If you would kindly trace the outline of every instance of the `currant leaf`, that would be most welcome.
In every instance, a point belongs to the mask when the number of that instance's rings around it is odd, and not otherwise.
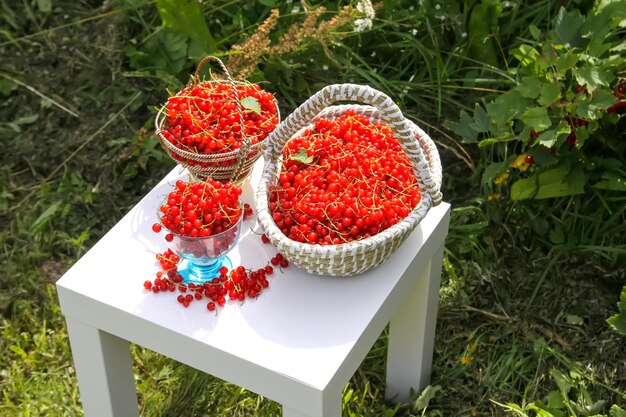
[[[246,109],[252,111],[257,114],[261,116],[261,108],[259,103],[257,99],[249,96],[244,98],[241,101],[241,105]]]
[[[308,165],[312,163],[313,161],[313,157],[309,156],[306,150],[304,149],[300,149],[297,153],[290,156],[289,158],[290,160],[294,160]]]

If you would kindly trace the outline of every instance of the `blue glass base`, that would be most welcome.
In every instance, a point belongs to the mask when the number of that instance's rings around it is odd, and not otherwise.
[[[232,261],[227,256],[223,256],[217,259],[214,263],[207,265],[196,264],[189,260],[185,259],[178,265],[178,273],[183,277],[183,281],[187,284],[192,283],[202,285],[204,283],[220,276],[219,270],[222,266],[226,266],[230,272],[232,268]]]

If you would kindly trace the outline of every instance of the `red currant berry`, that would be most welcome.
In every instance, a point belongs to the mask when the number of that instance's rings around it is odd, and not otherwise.
[[[152,229],[155,233],[159,233],[161,230],[162,229],[161,224],[157,223],[155,223],[152,225]]]

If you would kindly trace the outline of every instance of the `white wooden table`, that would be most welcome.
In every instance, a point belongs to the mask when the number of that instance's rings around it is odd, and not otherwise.
[[[167,248],[163,236],[150,231],[159,203],[177,178],[186,176],[176,168],[115,226],[57,282],[58,294],[67,324],[83,407],[87,417],[130,417],[139,415],[128,342],[135,343],[281,403],[284,417],[340,417],[342,390],[386,325],[390,322],[386,398],[407,401],[411,388],[418,391],[427,385],[430,377],[444,241],[448,230],[449,206],[446,202],[434,207],[395,254],[377,269],[352,278],[315,277],[292,266],[271,276],[270,286],[258,299],[248,300],[243,304],[229,301],[217,316],[207,311],[205,302],[194,302],[187,310],[177,303],[175,293],[152,294],[142,289],[143,280],[153,279],[157,268],[154,254]],[[246,220],[239,244],[229,255],[235,265],[257,268],[266,264],[276,251],[251,231],[255,220]],[[253,204],[252,188],[245,184],[243,201]],[[260,175],[258,163],[251,182]]]

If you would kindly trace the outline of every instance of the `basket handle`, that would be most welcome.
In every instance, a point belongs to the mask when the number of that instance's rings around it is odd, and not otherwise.
[[[233,172],[232,178],[237,178],[243,169],[248,154],[251,146],[251,140],[244,134],[244,119],[240,96],[239,95],[236,84],[227,68],[221,59],[215,56],[208,55],[199,62],[195,72],[190,78],[185,88],[188,88],[201,82],[200,72],[205,63],[212,61],[216,62],[224,74],[234,93],[237,106],[237,110],[241,127],[240,130],[242,138],[242,142],[237,157],[237,164]]]
[[[415,140],[414,132],[398,107],[387,95],[371,87],[353,84],[335,84],[324,87],[301,105],[292,113],[268,136],[264,153],[266,163],[271,162],[276,165],[287,142],[294,134],[307,125],[325,108],[337,101],[354,101],[374,106],[380,113],[384,122],[388,124],[396,136],[403,150],[410,161],[417,178],[421,190],[426,192],[431,196],[434,206],[442,201],[441,186],[442,177],[440,159],[436,148],[428,135],[419,128],[418,132],[419,140]]]

